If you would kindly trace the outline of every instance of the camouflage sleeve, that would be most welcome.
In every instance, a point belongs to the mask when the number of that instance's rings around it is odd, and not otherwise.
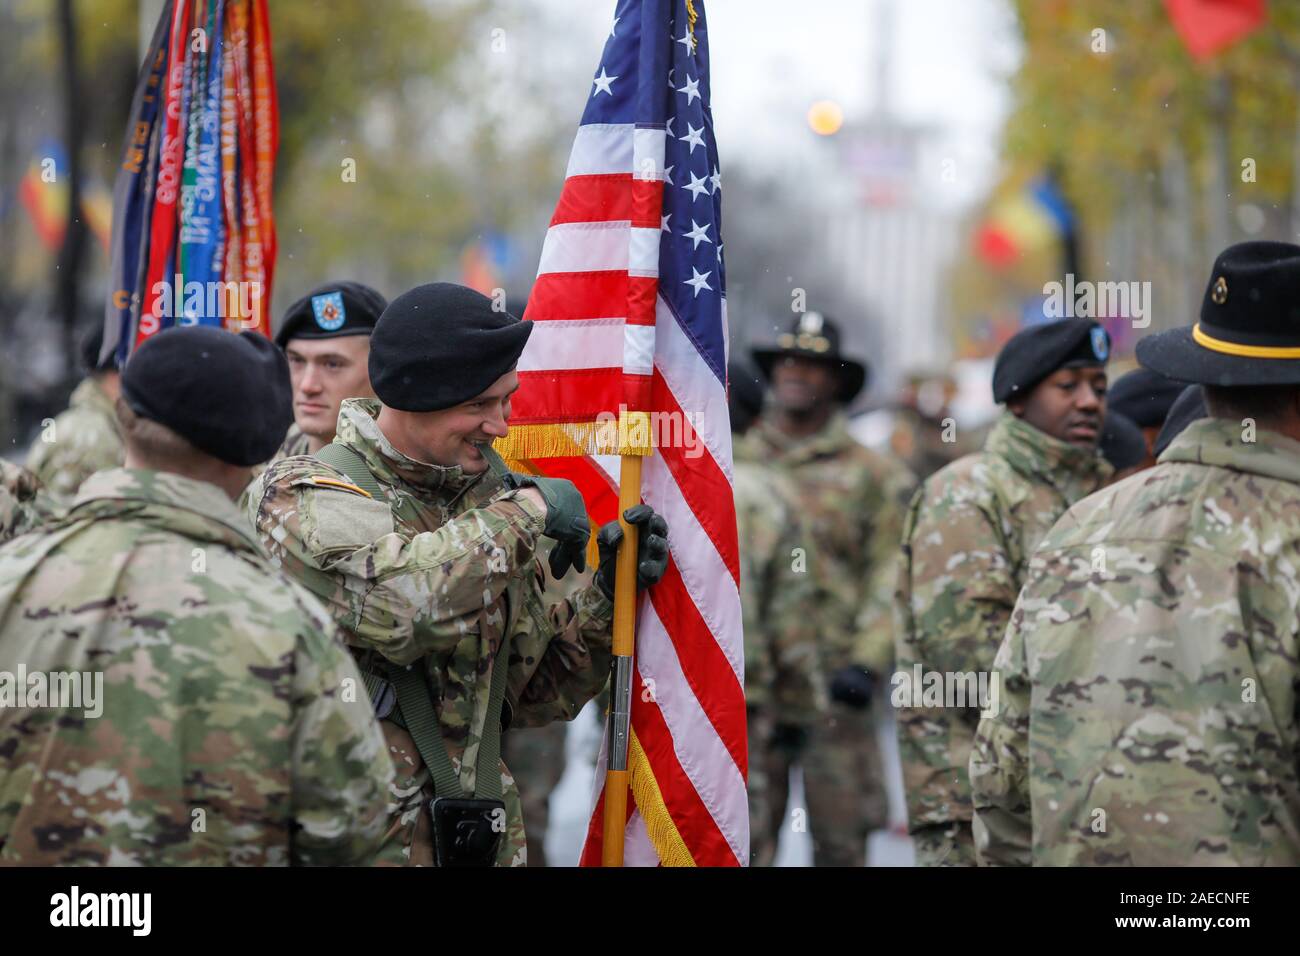
[[[854,628],[853,662],[881,676],[893,668],[895,636],[894,603],[895,590],[902,561],[901,542],[908,504],[916,489],[916,481],[910,470],[896,464],[882,479],[878,506],[871,510],[866,538],[869,564],[860,610]]]
[[[1000,520],[990,497],[968,484],[955,481],[929,484],[917,502],[906,545],[908,556],[911,633],[903,637],[912,643],[911,654],[929,670],[950,673],[988,671],[1003,639],[1018,590],[1015,574],[1005,547]],[[972,729],[978,720],[977,703],[961,713]]]
[[[1026,663],[1022,612],[1018,605],[1010,626],[993,664],[998,691],[997,703],[990,702],[994,715],[981,720],[978,726],[968,768],[972,788],[974,836],[978,855],[984,865],[1031,866],[1032,837],[1031,808],[1028,781],[1028,748],[1030,685]]]
[[[807,537],[792,510],[785,528],[770,560],[762,587],[765,600],[761,624],[767,630],[773,674],[772,697],[774,719],[779,723],[804,726],[810,726],[826,708],[826,690],[818,655],[816,619],[809,611],[818,600],[815,577],[804,564],[796,562],[794,552]]]
[[[322,611],[316,628],[308,629],[298,643],[293,686],[292,767],[293,820],[298,829],[292,835],[292,858],[294,865],[365,865],[373,861],[387,827],[393,765],[356,665]]]
[[[546,518],[540,510],[511,490],[481,508],[467,511],[431,532],[407,536],[395,530],[389,505],[343,487],[316,484],[312,476],[280,473],[273,467],[254,484],[248,502],[258,534],[271,556],[289,576],[307,586],[351,635],[352,644],[374,649],[397,664],[408,664],[429,652],[454,648],[485,608],[497,601],[532,557]]]
[[[536,560],[531,571],[532,594],[524,598],[524,613],[518,614],[511,646],[511,669],[508,695],[513,711],[512,725],[520,727],[539,726],[558,720],[571,721],[601,689],[609,677],[612,658],[612,603],[594,583],[592,570],[578,576],[574,582],[557,586],[545,570],[543,561]]]

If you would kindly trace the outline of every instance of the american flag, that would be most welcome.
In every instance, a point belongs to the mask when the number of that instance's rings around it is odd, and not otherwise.
[[[747,753],[732,456],[725,390],[727,334],[720,205],[722,185],[710,106],[707,34],[702,0],[620,0],[570,156],[563,190],[549,228],[526,314],[536,325],[518,367],[521,381],[502,454],[578,484],[596,525],[617,518],[618,456],[593,423],[626,409],[647,411],[657,440],[643,467],[642,498],[668,520],[671,555],[667,574],[640,602],[634,662],[630,750],[631,794],[624,849],[625,865],[746,865],[748,858]],[[596,865],[601,859],[607,735],[581,864]]]

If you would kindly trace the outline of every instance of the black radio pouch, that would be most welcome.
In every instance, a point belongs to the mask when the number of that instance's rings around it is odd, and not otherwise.
[[[505,804],[502,800],[486,799],[435,797],[429,803],[429,810],[432,820],[434,852],[436,865],[442,867],[494,867],[507,822]]]

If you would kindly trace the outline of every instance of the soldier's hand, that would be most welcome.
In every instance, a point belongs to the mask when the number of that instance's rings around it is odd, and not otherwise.
[[[866,709],[871,703],[875,682],[871,674],[863,668],[855,666],[849,666],[839,670],[833,675],[829,689],[831,699],[859,710]]]
[[[590,524],[581,494],[570,480],[518,474],[512,472],[505,477],[506,486],[517,489],[535,489],[544,502],[547,516],[542,534],[555,540],[558,544],[551,552],[549,562],[553,577],[561,578],[574,566],[581,572],[586,569],[586,549],[590,534]]]
[[[638,537],[637,587],[643,589],[658,582],[666,571],[668,560],[667,524],[664,518],[656,513],[649,505],[641,504],[625,510],[622,518],[637,529]],[[618,546],[624,538],[622,528],[617,520],[604,525],[597,534],[599,561],[596,582],[608,598],[613,599]]]

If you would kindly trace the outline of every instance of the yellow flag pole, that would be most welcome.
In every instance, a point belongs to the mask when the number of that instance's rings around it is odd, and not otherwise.
[[[630,775],[628,768],[633,657],[635,644],[635,619],[637,602],[636,575],[638,558],[636,529],[624,521],[622,513],[640,503],[643,456],[650,452],[648,414],[631,412],[620,423],[619,521],[624,533],[618,550],[614,587],[612,695],[609,719],[610,730],[603,816],[602,866],[622,867]],[[634,429],[646,438],[642,441],[627,441],[628,432]]]

